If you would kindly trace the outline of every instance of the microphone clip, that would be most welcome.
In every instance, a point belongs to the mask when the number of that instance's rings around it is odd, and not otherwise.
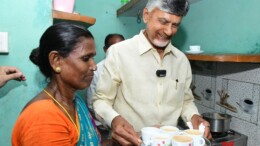
[[[156,73],[157,77],[165,77],[166,75],[166,70],[157,70]]]

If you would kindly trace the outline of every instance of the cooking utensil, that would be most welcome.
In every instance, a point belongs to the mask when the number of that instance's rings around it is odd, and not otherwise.
[[[227,132],[230,128],[230,124],[232,116],[228,115],[229,114],[213,113],[203,113],[202,115],[204,119],[208,121],[210,124],[210,130],[211,132],[220,133]]]

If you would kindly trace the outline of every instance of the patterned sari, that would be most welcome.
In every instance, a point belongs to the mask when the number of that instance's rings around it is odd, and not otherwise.
[[[97,146],[101,145],[101,139],[96,127],[95,122],[94,124],[93,119],[88,110],[85,103],[81,98],[81,97],[76,95],[75,102],[78,115],[79,122],[80,126],[80,136],[79,140],[77,144],[77,146]]]

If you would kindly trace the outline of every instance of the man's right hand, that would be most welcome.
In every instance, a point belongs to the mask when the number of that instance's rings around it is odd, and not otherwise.
[[[127,122],[124,118],[119,115],[120,116],[116,116],[112,121],[112,125],[111,123],[112,129],[112,138],[117,141],[120,145],[141,145],[142,142],[139,136],[134,130],[133,126]]]

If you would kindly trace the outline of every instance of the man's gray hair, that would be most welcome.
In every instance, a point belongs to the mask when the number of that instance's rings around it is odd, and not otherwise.
[[[155,7],[156,7],[162,11],[173,14],[179,16],[185,16],[187,13],[189,8],[189,4],[187,0],[148,0],[147,5],[146,3],[146,7],[150,13]]]

